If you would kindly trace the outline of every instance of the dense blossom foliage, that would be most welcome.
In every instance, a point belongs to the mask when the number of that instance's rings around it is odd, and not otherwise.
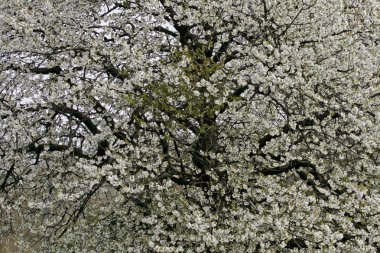
[[[39,252],[380,252],[380,247],[380,78],[380,3],[376,0],[138,0],[131,1],[91,0],[3,0],[0,4],[0,237],[19,235],[21,248],[31,245]]]

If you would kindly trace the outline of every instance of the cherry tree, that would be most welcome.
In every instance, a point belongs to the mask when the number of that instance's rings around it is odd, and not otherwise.
[[[18,234],[20,248],[32,247],[38,252],[380,252],[380,123],[380,87],[379,83],[380,43],[380,3],[375,0],[191,0],[99,1],[15,0],[0,2],[0,238]]]

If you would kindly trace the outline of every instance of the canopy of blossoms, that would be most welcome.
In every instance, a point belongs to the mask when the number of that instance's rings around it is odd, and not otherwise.
[[[118,0],[14,0],[0,2],[0,238],[18,238],[19,249],[33,248],[37,252],[380,252],[380,247],[380,22],[380,3],[376,0],[146,0],[123,1]]]

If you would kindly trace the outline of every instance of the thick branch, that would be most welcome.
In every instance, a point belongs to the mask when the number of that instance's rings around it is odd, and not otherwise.
[[[91,157],[87,155],[80,149],[75,147],[73,148],[70,146],[66,145],[62,145],[53,143],[45,144],[39,144],[37,145],[34,143],[28,145],[28,150],[29,152],[33,152],[39,155],[39,154],[45,150],[46,151],[52,152],[55,151],[66,151],[72,148],[72,153],[73,155],[78,157],[87,159],[91,159]]]
[[[4,178],[2,185],[0,187],[0,191],[4,191],[7,185],[6,183],[8,179],[12,174],[15,168],[15,164],[13,163],[11,167],[8,170]]]
[[[56,112],[61,113],[66,113],[71,115],[76,118],[84,124],[93,135],[98,134],[101,132],[88,116],[81,112],[72,108],[66,107],[65,105],[61,104],[53,104],[53,108]]]
[[[179,35],[177,34],[176,33],[165,28],[161,26],[157,26],[159,27],[155,27],[154,30],[155,31],[162,32],[166,34],[170,35],[174,37],[176,37]]]
[[[29,70],[32,72],[38,74],[59,74],[63,71],[60,66],[54,66],[56,67],[46,68],[33,68]]]
[[[260,171],[262,174],[267,175],[279,175],[277,174],[285,173],[293,169],[297,169],[301,167],[308,167],[313,169],[314,171],[316,168],[316,166],[310,162],[306,160],[293,160],[288,163],[288,164],[271,168],[267,168]]]

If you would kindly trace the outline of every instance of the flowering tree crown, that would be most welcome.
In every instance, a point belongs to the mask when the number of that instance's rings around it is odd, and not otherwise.
[[[378,252],[380,248],[380,196],[379,187],[380,93],[379,76],[380,4],[373,0],[350,1],[314,0],[190,0],[102,1],[15,0],[0,2],[0,238],[13,234],[20,235],[20,247],[35,246],[37,252],[354,252]]]

